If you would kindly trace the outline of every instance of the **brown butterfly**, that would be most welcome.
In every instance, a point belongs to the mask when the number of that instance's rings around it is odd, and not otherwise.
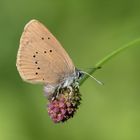
[[[46,85],[45,88],[48,92],[48,94],[52,94],[56,88],[56,87],[60,86],[61,87],[66,87],[74,83],[78,84],[79,79],[82,77],[83,73],[82,71],[76,69],[71,59],[67,53],[61,45],[48,29],[42,24],[39,21],[35,20],[31,20],[25,27],[20,40],[20,44],[17,56],[17,68],[22,79],[30,83],[41,83]]]

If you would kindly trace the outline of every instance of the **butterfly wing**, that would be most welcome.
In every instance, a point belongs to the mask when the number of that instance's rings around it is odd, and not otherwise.
[[[19,73],[23,80],[24,80],[31,83],[36,83],[53,84],[57,84],[62,81],[65,77],[75,72],[75,68],[72,61],[65,50],[64,49],[61,45],[50,32],[45,26],[38,21],[36,20],[31,20],[25,27],[20,40],[20,44],[17,56],[17,63],[16,63]]]

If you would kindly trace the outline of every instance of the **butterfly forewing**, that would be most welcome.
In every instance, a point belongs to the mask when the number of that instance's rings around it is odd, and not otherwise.
[[[72,61],[66,52],[60,44],[55,38],[44,25],[42,25],[39,21],[35,20],[31,20],[25,27],[22,35],[20,41],[20,46],[18,51],[17,60],[17,68],[23,80],[33,83],[38,83],[53,84],[57,84],[61,81],[67,76],[74,73],[75,69],[75,68]]]

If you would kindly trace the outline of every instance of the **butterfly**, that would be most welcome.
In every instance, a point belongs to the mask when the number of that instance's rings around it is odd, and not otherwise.
[[[41,23],[37,20],[31,20],[31,21],[27,23],[21,36],[19,48],[17,55],[17,60],[16,65],[19,73],[22,79],[27,82],[32,83],[40,83],[45,85],[45,90],[47,93],[47,97],[50,97],[54,92],[57,87],[67,87],[74,83],[74,84],[78,85],[79,78],[80,80],[83,75],[83,72],[77,69],[74,65],[71,59],[60,43],[58,41],[46,27]]]

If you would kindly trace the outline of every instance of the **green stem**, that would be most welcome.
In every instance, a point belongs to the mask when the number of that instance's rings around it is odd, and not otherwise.
[[[102,59],[94,65],[96,66],[87,73],[92,74],[96,71],[96,70],[100,68],[107,62],[112,59],[112,58],[120,53],[128,48],[133,46],[137,44],[138,43],[140,43],[140,38],[138,39],[137,39],[119,48],[109,54]],[[80,85],[82,85],[85,81],[86,80],[90,77],[87,75],[85,75],[80,82]]]

